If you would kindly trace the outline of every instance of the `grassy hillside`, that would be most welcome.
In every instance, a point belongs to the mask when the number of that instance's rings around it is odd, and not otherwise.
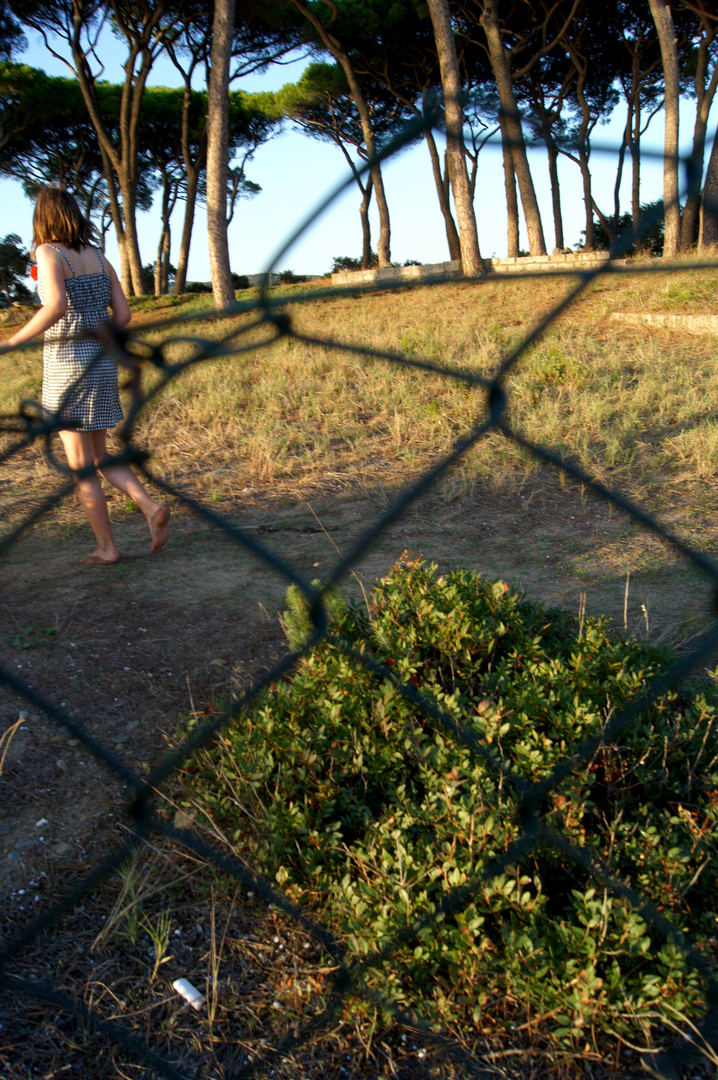
[[[164,388],[139,421],[139,441],[149,443],[159,466],[176,480],[231,493],[266,483],[298,495],[313,490],[392,485],[417,473],[442,454],[485,413],[485,392],[449,378],[354,354],[334,343],[389,351],[490,377],[502,360],[567,293],[576,279],[551,278],[446,284],[429,288],[325,298],[319,286],[310,300],[287,306],[295,332],[330,343],[327,347],[299,342],[288,336],[268,345],[268,327],[251,330],[253,312],[232,319],[239,345],[256,340],[255,351],[195,365]],[[507,377],[510,421],[530,437],[575,458],[599,477],[631,490],[712,481],[718,470],[717,339],[613,324],[611,311],[718,311],[715,271],[695,271],[688,263],[684,269],[653,275],[641,274],[601,278],[526,351]],[[446,482],[448,492],[459,494],[481,481],[500,487],[520,481],[539,467],[531,457],[498,434],[485,438]],[[180,334],[184,338],[165,349],[170,360],[187,359],[196,349],[187,336],[215,339],[230,329],[228,319],[164,326],[162,322],[209,307],[208,296],[159,309],[156,300],[138,301],[134,325],[153,343]],[[40,393],[40,349],[0,357],[0,390],[6,409]],[[150,367],[147,386],[158,376]]]

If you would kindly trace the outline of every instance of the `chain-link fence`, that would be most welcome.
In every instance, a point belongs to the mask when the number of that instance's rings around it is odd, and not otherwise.
[[[627,497],[601,483],[573,461],[528,439],[508,418],[507,376],[555,320],[573,305],[598,275],[624,272],[608,262],[600,269],[564,271],[573,281],[566,295],[517,347],[502,358],[491,378],[417,357],[329,339],[295,329],[291,308],[357,291],[327,288],[283,295],[263,288],[258,297],[221,314],[230,327],[216,340],[203,339],[197,327],[218,314],[212,311],[182,315],[144,326],[141,339],[130,332],[106,342],[122,371],[130,370],[131,408],[119,434],[124,447],[107,463],[134,465],[151,483],[226,535],[231,544],[244,548],[303,595],[315,629],[300,651],[290,652],[234,699],[229,710],[196,727],[183,743],[146,775],[141,775],[54,700],[7,668],[0,669],[0,680],[74,738],[110,774],[127,786],[130,833],[70,890],[54,898],[46,910],[2,946],[0,983],[3,993],[37,999],[76,1016],[109,1037],[158,1076],[182,1079],[188,1074],[122,1025],[55,987],[18,976],[12,967],[31,943],[50,930],[60,935],[62,921],[89,893],[113,875],[145,839],[153,835],[167,838],[249,887],[312,935],[331,958],[335,968],[326,1008],[296,1033],[234,1074],[240,1078],[260,1073],[329,1026],[349,996],[363,997],[442,1048],[465,1076],[501,1076],[501,1069],[473,1055],[434,1025],[368,988],[363,975],[384,965],[398,950],[414,943],[439,919],[461,911],[481,887],[541,846],[553,848],[635,909],[657,934],[676,944],[704,980],[708,1014],[701,1035],[712,1043],[718,1021],[718,983],[713,966],[691,940],[633,887],[618,879],[603,862],[546,821],[546,798],[602,745],[614,743],[660,696],[686,678],[718,645],[718,621],[702,636],[698,646],[680,656],[636,698],[612,716],[599,732],[574,747],[562,763],[540,782],[530,783],[498,756],[492,748],[412,684],[401,681],[391,667],[334,634],[332,643],[377,679],[386,682],[514,789],[523,822],[522,834],[471,880],[450,891],[388,945],[360,959],[350,956],[335,935],[239,859],[207,843],[193,831],[174,827],[158,813],[156,792],[184,762],[242,714],[262,690],[290,672],[329,633],[325,595],[355,566],[376,539],[478,442],[494,431],[620,510],[664,542],[705,577],[709,594],[718,586],[718,566]],[[370,524],[318,589],[297,569],[256,536],[169,482],[150,465],[151,454],[135,441],[136,421],[150,401],[191,366],[217,359],[229,364],[256,348],[259,330],[264,348],[287,339],[454,380],[485,392],[485,404],[470,431]],[[95,469],[73,476],[54,455],[51,438],[59,425],[58,416],[46,418],[36,404],[24,402],[19,410],[0,417],[0,429],[9,441],[0,459],[10,469],[15,456],[38,441],[65,484],[0,540],[0,553],[7,554],[19,537],[73,491],[75,481]],[[354,179],[350,178],[306,220],[278,254],[268,272],[280,262],[294,242]],[[380,154],[384,159],[411,142],[422,128],[417,123]],[[684,1050],[655,1064],[656,1075],[674,1076]],[[179,339],[190,344],[191,357],[177,362],[167,348]],[[665,264],[644,262],[630,267],[630,273],[666,272]],[[150,391],[145,391],[143,375],[148,367],[160,374]],[[162,331],[162,342],[148,344],[147,331]],[[717,265],[708,260],[690,263],[691,269]],[[391,282],[382,287],[393,290],[416,285]],[[648,230],[653,222],[649,214],[642,226]]]

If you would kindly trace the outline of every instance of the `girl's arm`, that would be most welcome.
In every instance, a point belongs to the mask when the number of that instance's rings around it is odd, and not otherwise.
[[[111,290],[110,307],[112,311],[112,324],[119,329],[123,329],[131,320],[132,313],[121,284],[114,269],[110,263],[105,258],[105,261],[111,281]]]
[[[4,352],[31,340],[53,326],[67,313],[67,298],[63,267],[60,256],[52,249],[42,245],[36,250],[36,259],[38,267],[38,276],[42,276],[46,299],[44,304],[23,327],[19,328],[10,338],[0,344],[0,351]]]

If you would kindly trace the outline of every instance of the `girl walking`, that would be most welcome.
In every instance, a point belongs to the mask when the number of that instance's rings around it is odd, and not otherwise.
[[[129,323],[132,313],[114,268],[92,244],[92,229],[72,195],[63,189],[47,187],[39,192],[33,218],[33,250],[37,265],[38,291],[42,306],[28,322],[0,346],[3,353],[44,333],[42,404],[45,416],[55,418],[70,469],[76,472],[94,465],[105,479],[133,500],[145,517],[151,534],[151,553],[161,551],[169,537],[169,510],[154,500],[128,466],[107,464],[106,433],[124,418],[119,399],[117,366],[92,334],[109,321],[120,330]],[[97,550],[80,560],[87,565],[109,565],[121,558],[113,537],[105,498],[97,472],[76,480],[77,494],[97,540]]]

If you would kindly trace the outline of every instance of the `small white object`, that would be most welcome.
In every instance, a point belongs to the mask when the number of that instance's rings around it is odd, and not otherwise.
[[[48,824],[48,820],[42,816],[35,824],[36,827],[40,827],[44,825]]]
[[[204,996],[186,979],[176,979],[172,985],[174,990],[194,1009],[198,1011],[202,1008],[205,1002]]]

